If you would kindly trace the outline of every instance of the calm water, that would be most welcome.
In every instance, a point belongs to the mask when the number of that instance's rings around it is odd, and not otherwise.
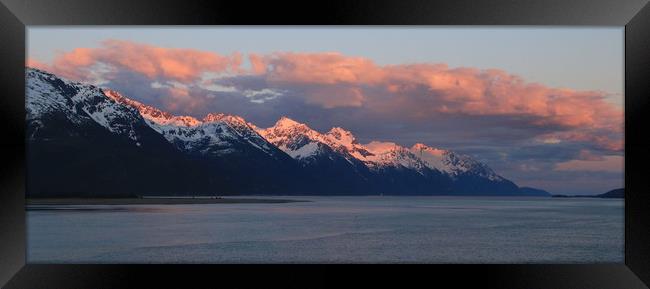
[[[299,263],[400,262],[453,263],[566,263],[623,262],[624,238],[623,200],[601,199],[427,197],[290,197],[314,202],[271,204],[146,205],[110,206],[56,206],[67,210],[28,211],[28,262],[37,263]]]

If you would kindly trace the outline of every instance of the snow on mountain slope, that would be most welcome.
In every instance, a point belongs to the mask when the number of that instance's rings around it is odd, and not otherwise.
[[[26,101],[27,121],[36,126],[35,133],[46,124],[42,123],[43,118],[54,114],[63,113],[66,118],[73,123],[80,124],[91,120],[113,133],[126,136],[139,145],[137,132],[134,126],[141,118],[136,110],[119,104],[106,98],[101,88],[91,85],[73,82],[59,78],[51,74],[36,69],[26,68]]]
[[[373,152],[365,146],[358,143],[352,133],[339,127],[332,128],[328,133],[323,134],[310,128],[305,124],[295,121],[287,117],[282,117],[270,128],[259,130],[260,134],[270,142],[295,159],[312,161],[316,157],[332,151],[336,153],[351,163],[360,161],[370,168],[384,165],[401,166],[409,168],[422,167],[424,164],[418,162],[408,150],[401,150],[396,147],[395,151],[390,150]]]
[[[256,131],[256,126],[251,123],[245,121],[242,117],[238,116],[220,113],[216,115],[212,113],[203,118],[203,123],[210,123],[221,122],[227,124],[229,128],[231,128],[235,134],[244,139],[251,145],[269,154],[274,154],[273,145],[272,145]]]
[[[217,156],[241,151],[248,145],[252,146],[269,155],[273,155],[277,153],[269,143],[256,132],[254,126],[238,116],[223,114],[208,114],[201,120],[188,116],[176,116],[128,98],[113,90],[104,89],[106,96],[118,102],[137,109],[151,127],[180,149],[192,153],[212,154]]]
[[[69,81],[36,69],[27,68],[26,101],[27,121],[34,129],[34,133],[44,126],[43,117],[54,114],[58,114],[75,124],[95,123],[115,134],[124,135],[133,140],[135,145],[140,146],[137,129],[133,126],[137,123],[145,124],[153,129],[178,148],[186,152],[219,155],[247,151],[249,146],[268,155],[277,157],[280,152],[257,133],[252,125],[244,121],[241,117],[223,114],[210,114],[201,120],[188,116],[177,116],[128,98],[113,90]]]
[[[351,132],[338,127],[334,127],[325,136],[328,144],[334,147],[339,151],[344,151],[365,164],[370,168],[377,169],[385,167],[403,168],[412,169],[422,173],[426,165],[412,153],[409,150],[391,142],[382,142],[374,141],[364,145],[359,143]]]
[[[297,122],[287,117],[281,117],[271,128],[257,130],[267,140],[295,159],[312,161],[316,157],[334,153],[353,164],[363,156],[369,154],[365,148],[356,142],[356,140],[350,132],[338,127],[334,128],[325,134],[315,131],[305,124]]]
[[[429,147],[421,143],[417,143],[410,148],[410,151],[425,162],[428,167],[450,174],[456,172],[455,168],[449,166],[447,159],[444,154],[450,153],[445,150]]]
[[[367,144],[360,144],[351,132],[339,127],[332,128],[329,132],[322,134],[310,128],[305,124],[298,122],[287,117],[281,117],[273,127],[265,129],[255,128],[255,130],[267,140],[295,159],[301,160],[308,159],[325,152],[325,146],[336,152],[349,161],[353,159],[360,161],[371,169],[381,169],[386,167],[412,169],[422,174],[428,168],[452,176],[457,176],[467,172],[494,180],[501,180],[499,176],[486,166],[468,156],[456,154],[450,151],[430,147],[419,143],[410,148],[406,148],[391,142],[374,141]]]
[[[27,68],[26,71],[26,114],[27,120],[35,120],[44,115],[58,111],[67,111],[70,115],[74,115],[74,105],[71,99],[65,97],[61,90],[68,89],[76,94],[76,90],[69,82],[57,78],[53,75],[35,69]],[[79,121],[75,118],[70,120]]]
[[[451,151],[434,148],[418,143],[409,149],[414,154],[419,158],[424,161],[429,168],[438,170],[453,176],[457,176],[464,173],[469,173],[495,181],[500,181],[504,179],[486,165],[475,160],[469,156],[457,154]]]
[[[344,151],[353,157],[359,160],[363,160],[369,156],[373,154],[368,151],[366,147],[365,147],[359,143],[351,132],[346,130],[339,127],[333,127],[329,132],[324,135],[324,138],[329,145],[333,147],[338,151]]]
[[[362,160],[374,168],[391,167],[412,169],[422,173],[427,166],[424,162],[407,149],[391,142],[382,142],[374,141],[365,145],[367,149],[371,154],[364,157]]]
[[[104,89],[104,94],[109,98],[119,103],[125,104],[138,110],[143,117],[150,123],[154,123],[163,126],[169,125],[174,126],[198,126],[201,122],[194,117],[186,116],[175,116],[167,112],[162,111],[154,107],[148,106],[137,101],[125,97],[118,92],[110,89]]]
[[[266,140],[295,159],[302,160],[310,160],[320,154],[326,152],[326,145],[324,136],[318,132],[310,128],[306,125],[295,121],[286,117],[282,117],[270,128],[257,130]]]

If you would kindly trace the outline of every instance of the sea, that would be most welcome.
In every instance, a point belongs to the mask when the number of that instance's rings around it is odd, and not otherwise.
[[[40,206],[38,210],[27,210],[27,263],[91,263],[95,264],[130,263],[146,264],[159,263],[446,263],[624,263],[624,203],[622,199],[520,197],[366,196],[314,196],[266,197],[271,198],[302,200],[309,202],[166,205],[112,205]]]

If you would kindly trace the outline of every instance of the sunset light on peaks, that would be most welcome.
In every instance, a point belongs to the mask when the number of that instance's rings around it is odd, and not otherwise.
[[[437,57],[415,59],[390,44],[372,50],[359,47],[351,53],[334,45],[315,50],[275,47],[274,51],[261,44],[254,50],[243,42],[238,46],[231,43],[219,44],[218,38],[194,47],[191,42],[168,45],[154,44],[162,41],[145,37],[149,42],[119,37],[119,32],[77,48],[68,43],[64,47],[27,55],[26,66],[38,68],[73,81],[93,83],[112,89],[147,107],[161,117],[144,114],[147,119],[159,123],[199,125],[202,118],[211,113],[225,113],[239,116],[259,128],[270,127],[281,117],[289,115],[319,131],[325,131],[337,126],[353,131],[359,142],[367,144],[368,149],[387,150],[393,144],[408,148],[419,142],[438,148],[449,148],[478,157],[512,178],[534,185],[540,174],[533,178],[521,167],[545,167],[548,179],[555,179],[557,191],[575,190],[560,175],[573,165],[594,173],[604,157],[623,157],[623,108],[618,102],[623,92],[553,86],[501,68],[466,65],[452,65]],[[558,60],[548,59],[548,55],[532,50],[528,57],[531,61],[546,60],[539,65],[556,63],[558,68],[567,64],[558,53]],[[594,187],[602,186],[604,179],[620,182],[620,174],[613,174],[613,162],[609,161]],[[423,39],[419,49],[433,56],[437,50],[448,59],[443,45]],[[468,59],[486,53],[499,56],[508,50],[495,42],[478,53],[465,55]],[[584,160],[579,152],[586,149],[602,158]],[[282,38],[282,28],[268,32]],[[529,45],[523,41],[509,40],[515,46]],[[385,57],[372,52],[386,48]],[[440,155],[442,151],[428,150],[427,154]],[[396,54],[412,60],[399,62]],[[573,53],[568,45],[566,55]],[[506,33],[496,29],[493,34]],[[392,57],[389,63],[383,58]]]

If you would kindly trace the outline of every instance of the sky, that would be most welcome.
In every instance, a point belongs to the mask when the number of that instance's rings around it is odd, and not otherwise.
[[[140,27],[119,26],[87,27],[62,26],[52,27],[29,26],[27,34],[27,64],[72,80],[88,82],[118,90],[129,97],[178,115],[190,115],[201,118],[211,111],[236,114],[261,127],[271,126],[280,116],[288,116],[324,133],[336,125],[351,130],[360,142],[388,141],[409,147],[418,142],[471,155],[493,168],[496,172],[522,186],[529,186],[565,194],[595,194],[623,186],[623,29],[610,27],[366,27]]]

